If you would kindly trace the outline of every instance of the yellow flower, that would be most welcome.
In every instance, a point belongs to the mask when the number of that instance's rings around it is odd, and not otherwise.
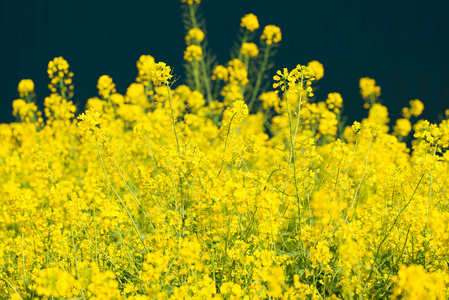
[[[387,125],[390,121],[387,107],[382,105],[378,103],[374,103],[374,104],[369,110],[367,119],[363,119],[366,120],[373,124],[378,125],[379,129],[383,132],[388,132],[389,130],[389,126]]]
[[[204,106],[205,102],[204,95],[197,91],[193,91],[193,92],[189,94],[185,100],[188,104],[188,107],[194,112],[195,112],[200,108]]]
[[[323,65],[318,61],[314,60],[308,63],[308,67],[312,69],[315,75],[316,80],[320,80],[324,75],[324,70]]]
[[[13,115],[16,116],[21,109],[27,105],[26,101],[22,99],[17,99],[13,101]]]
[[[220,94],[224,97],[225,103],[223,104],[228,105],[234,101],[243,99],[243,95],[241,94],[241,90],[240,86],[236,83],[234,82],[230,82],[230,83],[224,86]]]
[[[361,96],[365,99],[368,99],[369,96],[374,96],[376,100],[379,95],[380,97],[381,92],[381,88],[380,87],[375,85],[376,83],[377,82],[373,79],[368,77],[364,77],[362,78],[361,78],[359,83],[360,91]]]
[[[223,114],[222,122],[222,126],[220,128],[220,134],[224,139],[228,133],[232,134],[235,129],[240,125],[245,117],[248,116],[248,108],[244,101],[238,100],[233,102],[231,106],[226,109]]]
[[[48,65],[47,72],[51,81],[48,87],[53,93],[59,91],[61,95],[64,95],[66,99],[72,98],[73,94],[72,90],[74,89],[72,82],[73,73],[68,70],[69,66],[68,62],[62,57],[57,57],[50,61]]]
[[[204,34],[202,30],[198,28],[193,28],[189,30],[185,38],[187,45],[190,45],[192,40],[195,40],[199,42],[203,41],[205,35]]]
[[[229,61],[227,71],[228,69],[229,78],[229,82],[241,85],[248,83],[248,74],[242,61],[238,59],[232,59],[234,60]]]
[[[68,120],[74,117],[74,112],[76,111],[76,107],[72,101],[68,101],[58,94],[54,93],[44,99],[44,109],[45,115],[49,121],[54,120]]]
[[[124,99],[123,95],[116,93],[115,93],[110,96],[110,100],[113,101],[111,102],[117,105],[122,105],[124,103]]]
[[[334,110],[337,114],[338,113],[341,111],[339,110],[343,105],[343,100],[340,94],[338,93],[329,93],[327,99],[326,98],[326,103],[328,107],[330,110]]]
[[[340,212],[344,208],[344,204],[339,204],[336,200],[331,198],[333,196],[326,192],[321,190],[313,194],[312,199],[310,203],[312,210],[313,216],[318,219],[322,219],[324,223],[328,223],[332,217],[333,219],[337,218]]]
[[[201,0],[181,0],[181,3],[187,3],[189,5],[193,5],[193,3],[200,4],[201,2]]]
[[[30,79],[24,79],[20,81],[18,86],[18,90],[20,97],[25,97],[34,91],[34,82]]]
[[[191,45],[187,47],[187,48],[184,52],[184,60],[191,62],[194,60],[199,61],[201,60],[202,53],[202,49],[200,46],[196,45]]]
[[[407,136],[410,132],[412,128],[411,124],[409,120],[405,118],[401,118],[396,120],[396,124],[393,128],[394,132],[396,135]]]
[[[322,135],[326,135],[328,134],[332,136],[335,136],[337,132],[337,127],[338,121],[336,117],[335,113],[328,110],[325,110],[321,115],[320,122],[319,120],[318,130]]]
[[[160,85],[168,83],[168,81],[174,76],[172,75],[171,74],[171,68],[163,62],[157,62],[151,72],[151,79],[153,82],[155,86],[160,86]]]
[[[106,103],[105,101],[100,99],[97,97],[92,97],[94,98],[90,98],[87,100],[86,107],[87,109],[91,109],[99,112],[103,112]]]
[[[136,63],[138,71],[138,76],[136,80],[138,82],[147,82],[151,78],[151,74],[155,66],[155,59],[150,55],[142,55]]]
[[[409,102],[411,107],[410,110],[410,114],[416,117],[420,116],[422,112],[424,109],[424,104],[418,99],[414,99],[416,100],[412,100]]]
[[[17,117],[22,121],[31,121],[35,115],[38,109],[35,103],[31,102],[27,103],[25,100],[21,99],[17,99],[13,101],[13,115]]]
[[[64,77],[64,74],[67,74],[68,72],[69,65],[67,61],[62,57],[57,57],[55,58],[49,62],[47,71],[50,78],[52,78],[56,75],[60,77]]]
[[[266,25],[264,29],[261,38],[263,40],[265,40],[267,45],[271,45],[274,41],[274,43],[278,43],[281,41],[282,37],[280,28],[274,25]]]
[[[326,265],[330,263],[332,257],[332,253],[331,253],[329,248],[324,241],[319,241],[315,247],[311,249],[312,268],[316,268],[317,266],[321,264]]]
[[[273,88],[278,88],[279,86],[282,91],[288,90],[293,88],[299,84],[301,89],[303,89],[307,86],[306,90],[309,92],[309,96],[312,97],[313,95],[311,85],[313,80],[315,80],[314,75],[312,69],[306,66],[298,64],[296,68],[289,72],[287,68],[284,68],[282,72],[279,69],[276,74],[273,78],[273,80],[278,81],[273,84]]]
[[[257,57],[259,53],[259,51],[256,44],[252,43],[243,43],[241,48],[240,51],[244,56]]]
[[[149,83],[150,79],[156,87],[157,86],[164,84],[173,77],[170,73],[172,69],[163,62],[155,63],[154,58],[150,55],[142,55],[139,59],[136,64],[138,69],[138,76],[136,80],[138,82],[142,82],[146,87]]]
[[[265,110],[271,107],[274,107],[276,112],[280,113],[280,106],[279,108],[280,103],[280,99],[277,93],[272,91],[264,93],[262,93],[259,97],[259,98],[262,102],[263,107]]]
[[[433,273],[428,272],[420,265],[412,265],[408,266],[402,265],[399,270],[398,274],[392,278],[393,283],[395,283],[394,293],[392,299],[445,299],[445,292],[446,276],[441,270]]]
[[[287,82],[289,86],[290,85],[295,83],[297,78],[290,73],[287,68],[283,68],[283,71],[279,70],[275,73],[277,74],[273,76],[273,80],[278,81],[273,84],[273,88],[278,88],[279,86],[282,91],[286,90],[287,86]]]
[[[259,28],[259,23],[257,18],[254,14],[250,13],[251,14],[247,14],[243,17],[242,17],[240,26],[250,31],[253,31]]]
[[[36,280],[36,294],[49,297],[71,297],[77,295],[75,287],[75,280],[73,276],[66,272],[65,272],[58,268],[48,268],[40,271],[37,279]]]
[[[214,69],[213,71],[213,75],[211,77],[212,80],[216,80],[218,79],[222,80],[226,82],[228,81],[228,72],[227,68],[222,65],[217,65]]]
[[[368,118],[345,128],[344,140],[336,139],[343,126],[340,116],[343,100],[338,92],[318,97],[326,101],[310,101],[313,80],[322,76],[322,66],[317,62],[276,71],[274,85],[281,95],[261,83],[261,90],[254,91],[262,75],[249,57],[257,54],[257,46],[244,41],[238,58],[216,67],[206,62],[206,72],[215,67],[212,74],[204,74],[193,55],[205,59],[193,48],[192,62],[186,72],[198,71],[196,78],[187,73],[187,82],[199,90],[183,85],[172,88],[170,67],[148,55],[142,55],[137,62],[138,76],[123,95],[116,93],[114,81],[107,74],[97,78],[99,95],[88,100],[87,109],[74,119],[76,108],[62,88],[72,82],[67,62],[59,57],[50,62],[51,85],[56,91],[44,99],[45,124],[33,100],[35,92],[30,81],[23,80],[17,87],[22,96],[12,102],[13,113],[20,122],[0,125],[0,298],[17,299],[156,299],[347,299],[351,298],[444,299],[448,296],[449,273],[445,259],[449,252],[448,172],[449,160],[449,119],[435,124],[422,120],[416,122],[412,138],[410,118],[421,114],[424,106],[420,100],[412,100],[404,112],[404,117],[396,121],[393,134],[388,131],[389,111],[374,100],[380,90],[373,79],[363,79],[361,88],[371,104]],[[188,34],[191,45],[200,46],[200,30],[191,30]],[[249,114],[246,99],[255,105],[254,114]],[[195,13],[195,0],[183,7]],[[241,29],[246,39],[253,36],[246,27]],[[410,143],[401,143],[401,135],[409,135]],[[268,41],[275,42],[276,36],[272,31]],[[262,41],[267,54],[271,46]],[[210,75],[216,81],[207,86]]]
[[[102,75],[98,80],[97,87],[99,91],[99,95],[103,97],[103,99],[108,99],[111,94],[116,92],[115,85],[113,82],[112,78],[107,75]]]
[[[135,104],[144,105],[146,101],[145,90],[145,88],[143,84],[139,83],[132,83],[128,88],[126,94],[126,102],[129,103]]]

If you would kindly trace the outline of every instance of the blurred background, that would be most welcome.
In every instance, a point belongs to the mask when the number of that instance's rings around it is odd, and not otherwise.
[[[272,24],[281,27],[283,38],[275,58],[276,66],[271,72],[286,67],[290,69],[316,59],[324,65],[324,77],[318,84],[319,90],[315,93],[318,101],[325,100],[329,92],[339,92],[344,100],[344,113],[348,118],[347,125],[367,116],[359,90],[359,78],[372,77],[381,88],[381,103],[389,108],[391,127],[400,115],[400,111],[411,99],[419,99],[426,105],[422,117],[436,123],[449,107],[449,22],[447,16],[449,5],[447,1],[420,1],[416,0],[378,1],[338,0],[291,1],[231,0],[224,1],[203,0],[200,8],[206,20],[207,36],[210,48],[216,54],[220,64],[225,64],[230,58],[229,53],[239,29],[241,17],[251,12],[258,17],[260,25],[257,36],[261,35],[264,25]],[[87,99],[97,95],[96,83],[101,74],[112,77],[119,93],[124,94],[137,75],[136,62],[142,54],[150,54],[158,61],[166,62],[183,81],[184,73],[182,56],[185,47],[180,0],[127,0],[88,0],[66,1],[56,0],[18,1],[0,0],[0,123],[13,122],[11,102],[18,97],[17,86],[21,78],[34,80],[39,107],[50,93],[47,87],[49,81],[46,71],[49,60],[62,55],[69,63],[74,76],[75,94],[73,100],[82,111]]]

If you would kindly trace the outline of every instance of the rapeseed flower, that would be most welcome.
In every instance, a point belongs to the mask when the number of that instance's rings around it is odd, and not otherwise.
[[[200,61],[201,59],[202,53],[203,55],[202,49],[200,46],[196,45],[191,45],[187,47],[187,48],[184,52],[184,60],[191,62],[195,60],[196,61]]]
[[[205,36],[202,30],[198,28],[193,28],[189,30],[185,38],[187,46],[188,44],[189,46],[192,42],[192,40],[196,40],[198,42],[202,42]]]
[[[319,61],[313,60],[307,64],[308,67],[312,69],[315,75],[316,80],[320,80],[324,76],[324,72],[323,63],[322,65]]]
[[[34,92],[34,82],[30,79],[24,79],[20,81],[18,87],[18,91],[21,98],[25,97],[30,94]]]
[[[266,27],[261,55],[256,54],[257,46],[249,42],[258,22],[254,14],[242,18],[243,36],[227,64],[215,66],[205,50],[195,13],[200,1],[185,1],[189,47],[186,82],[176,86],[169,66],[143,54],[136,63],[137,76],[123,94],[117,93],[114,82],[105,74],[97,82],[98,96],[89,99],[85,110],[72,102],[72,76],[68,62],[58,56],[48,64],[51,94],[44,98],[43,111],[37,105],[32,82],[24,79],[18,86],[19,98],[12,103],[17,122],[0,125],[0,295],[11,299],[46,298],[89,299],[300,299],[343,298],[444,299],[448,297],[449,276],[444,258],[449,252],[449,191],[446,182],[449,168],[449,123],[447,119],[437,123],[412,118],[421,116],[425,104],[413,99],[390,131],[388,107],[377,102],[381,91],[373,79],[362,78],[360,88],[369,110],[366,118],[343,128],[343,100],[339,92],[313,98],[313,82],[324,74],[319,62],[278,70],[273,78],[275,91],[264,81],[271,62],[270,47],[282,38],[275,27]],[[412,148],[402,141],[407,134]]]
[[[381,88],[378,86],[376,86],[376,81],[373,79],[368,77],[364,77],[362,78],[361,78],[359,83],[360,91],[361,96],[366,100],[371,96],[375,98],[376,99],[380,96],[381,92]]]
[[[261,40],[264,40],[268,46],[274,43],[276,44],[280,42],[282,40],[282,36],[280,28],[274,25],[266,25],[261,36]]]
[[[240,26],[250,31],[254,31],[258,29],[259,28],[259,24],[258,19],[255,15],[250,13],[251,14],[247,14],[243,17],[242,17]]]

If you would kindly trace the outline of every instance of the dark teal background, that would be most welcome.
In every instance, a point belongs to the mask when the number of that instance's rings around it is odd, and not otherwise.
[[[318,100],[324,100],[329,92],[340,92],[344,101],[349,124],[366,116],[358,86],[359,78],[367,76],[375,79],[382,89],[382,103],[388,107],[392,119],[398,119],[400,110],[409,100],[417,98],[425,103],[424,117],[435,123],[445,110],[449,108],[449,24],[447,16],[449,6],[446,1],[362,1],[358,0],[312,1],[234,1],[203,0],[201,8],[206,19],[210,48],[217,54],[220,63],[226,63],[243,15],[253,13],[258,16],[261,26],[257,35],[261,35],[263,26],[273,24],[281,27],[283,39],[275,59],[277,68],[288,67],[289,69],[316,59],[324,64],[325,74],[316,93]],[[58,1],[54,0],[26,1],[0,0],[0,123],[13,121],[11,103],[17,97],[17,83],[24,78],[30,78],[35,82],[39,106],[49,93],[47,88],[48,80],[46,72],[48,61],[57,56],[62,56],[70,63],[70,69],[74,72],[75,96],[73,100],[83,109],[86,99],[97,95],[96,85],[98,77],[107,73],[113,78],[119,93],[125,93],[127,86],[133,82],[137,73],[135,64],[141,54],[151,54],[158,61],[163,61],[174,68],[174,73],[183,77],[182,59],[185,33],[180,17],[180,0],[121,1],[117,0],[93,1]]]

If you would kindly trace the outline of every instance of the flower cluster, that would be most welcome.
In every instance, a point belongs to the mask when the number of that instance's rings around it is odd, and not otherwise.
[[[420,265],[412,265],[408,266],[402,265],[397,275],[395,275],[392,280],[396,284],[392,299],[446,299],[446,293],[444,292],[448,279],[447,275],[441,272],[429,273]]]
[[[217,66],[214,71],[214,74],[212,78],[216,80],[217,78],[227,83],[222,89],[221,94],[224,98],[225,104],[229,104],[236,100],[243,100],[242,87],[248,83],[248,74],[244,64],[241,60],[236,58],[228,62],[228,67],[226,68],[222,66]]]
[[[414,99],[416,100],[412,100],[408,103],[410,104],[410,108],[406,107],[403,108],[401,112],[403,116],[407,119],[409,119],[413,116],[415,117],[419,117],[422,113],[424,109],[424,104],[418,99]]]
[[[327,106],[329,110],[331,110],[335,111],[336,114],[340,113],[340,111],[343,105],[343,100],[340,94],[335,92],[333,93],[329,93],[327,98],[326,101]]]
[[[259,98],[262,102],[263,108],[266,110],[271,107],[274,107],[277,113],[278,112],[279,114],[280,110],[280,99],[278,93],[272,91],[270,92],[262,93],[259,97]]]
[[[296,68],[289,72],[287,68],[284,68],[282,72],[279,69],[273,79],[278,82],[273,83],[273,88],[279,88],[283,91],[292,90],[299,85],[299,89],[306,89],[309,94],[309,98],[313,96],[311,84],[315,80],[315,76],[311,68],[303,65],[297,65]]]
[[[266,44],[269,45],[273,44],[273,43],[277,44],[278,43],[282,40],[282,36],[280,28],[274,25],[267,25],[264,29],[262,34],[261,37],[262,40],[265,40]]]
[[[371,101],[368,103],[366,103],[365,108],[369,108],[371,103],[379,97],[381,93],[381,89],[380,86],[376,86],[376,80],[368,77],[362,77],[364,78],[360,78],[359,85],[360,89],[360,93],[363,99]]]
[[[195,60],[196,61],[200,61],[201,59],[202,53],[203,55],[202,49],[200,46],[196,45],[191,45],[187,47],[187,48],[184,52],[184,60],[191,62]]]
[[[165,62],[159,62],[154,65],[154,67],[151,71],[151,81],[152,79],[154,85],[157,86],[163,85],[168,83],[169,81],[173,76],[171,73],[171,69],[169,65],[168,67]]]
[[[212,80],[218,80],[216,79],[222,80],[226,82],[229,80],[228,75],[228,69],[222,65],[217,65],[214,69],[213,71],[213,75],[211,77]]]
[[[220,129],[220,134],[224,139],[230,134],[232,134],[235,129],[241,124],[243,120],[248,114],[248,107],[242,100],[238,100],[233,102],[231,106],[226,109],[223,114],[222,125]]]
[[[343,99],[338,92],[312,98],[314,81],[323,75],[323,66],[317,62],[278,71],[274,77],[274,92],[264,80],[270,56],[268,41],[276,42],[274,33],[261,50],[263,54],[252,58],[250,41],[255,16],[245,17],[243,36],[228,64],[214,66],[205,54],[187,64],[186,84],[174,85],[170,67],[148,55],[141,56],[137,63],[137,77],[122,94],[116,91],[112,79],[106,75],[100,77],[97,84],[99,96],[89,99],[86,110],[71,103],[68,63],[62,58],[55,58],[48,66],[56,91],[45,98],[42,113],[36,103],[33,84],[28,79],[18,84],[20,99],[13,100],[13,112],[18,122],[0,125],[0,297],[11,299],[74,299],[137,300],[164,299],[445,299],[449,297],[449,273],[446,259],[449,254],[449,188],[446,183],[449,169],[449,121],[445,119],[438,123],[412,119],[421,115],[424,104],[414,99],[390,131],[388,108],[378,102],[375,81],[363,79],[362,91],[369,103],[367,118],[344,128],[342,120]],[[202,20],[190,19],[191,46],[199,46],[196,25]],[[199,1],[184,0],[190,18],[196,17]],[[403,142],[407,135],[410,143]]]
[[[244,56],[257,57],[259,53],[259,51],[256,44],[252,43],[243,43],[241,48],[240,51]]]
[[[68,95],[62,97],[66,97],[70,98],[70,93],[74,88],[72,81],[73,73],[69,71],[69,65],[67,61],[62,57],[57,57],[49,62],[47,72],[51,82],[48,86],[51,92],[55,93],[59,91],[61,95]]]
[[[255,15],[250,13],[251,14],[247,14],[243,17],[242,17],[240,26],[250,31],[254,31],[258,29],[259,28],[259,24],[258,19]]]
[[[116,92],[115,85],[113,82],[112,78],[107,75],[102,75],[98,80],[97,87],[99,91],[99,95],[104,99],[108,99],[110,96],[112,94]]]
[[[204,34],[202,30],[198,28],[193,28],[189,30],[185,38],[187,46],[188,45],[189,45],[194,41],[198,42],[202,42],[204,38]]]
[[[310,62],[306,65],[314,72],[315,78],[316,80],[320,80],[324,75],[324,71],[323,64],[322,64],[318,61],[314,60]]]
[[[157,86],[165,84],[172,78],[171,72],[171,68],[163,62],[155,62],[154,58],[150,55],[142,55],[137,62],[138,73],[137,82],[142,82],[146,86],[151,84]]]
[[[18,87],[19,96],[23,98],[33,93],[34,91],[34,82],[30,79],[24,79],[20,81]]]
[[[30,123],[34,123],[39,124],[43,122],[43,120],[41,116],[42,114],[38,109],[37,105],[35,103],[34,82],[30,79],[24,79],[19,82],[18,87],[18,91],[20,98],[13,101],[13,115],[19,120]]]
[[[136,80],[138,82],[142,82],[147,85],[152,76],[152,73],[155,67],[155,58],[150,55],[142,55],[136,63],[138,71],[138,76]]]
[[[193,5],[194,3],[199,4],[201,3],[201,0],[181,0],[182,3],[187,3],[189,5]]]
[[[393,128],[394,131],[396,135],[399,135],[404,137],[408,135],[412,129],[412,127],[411,123],[408,119],[404,118],[401,118],[396,120],[396,124]]]

